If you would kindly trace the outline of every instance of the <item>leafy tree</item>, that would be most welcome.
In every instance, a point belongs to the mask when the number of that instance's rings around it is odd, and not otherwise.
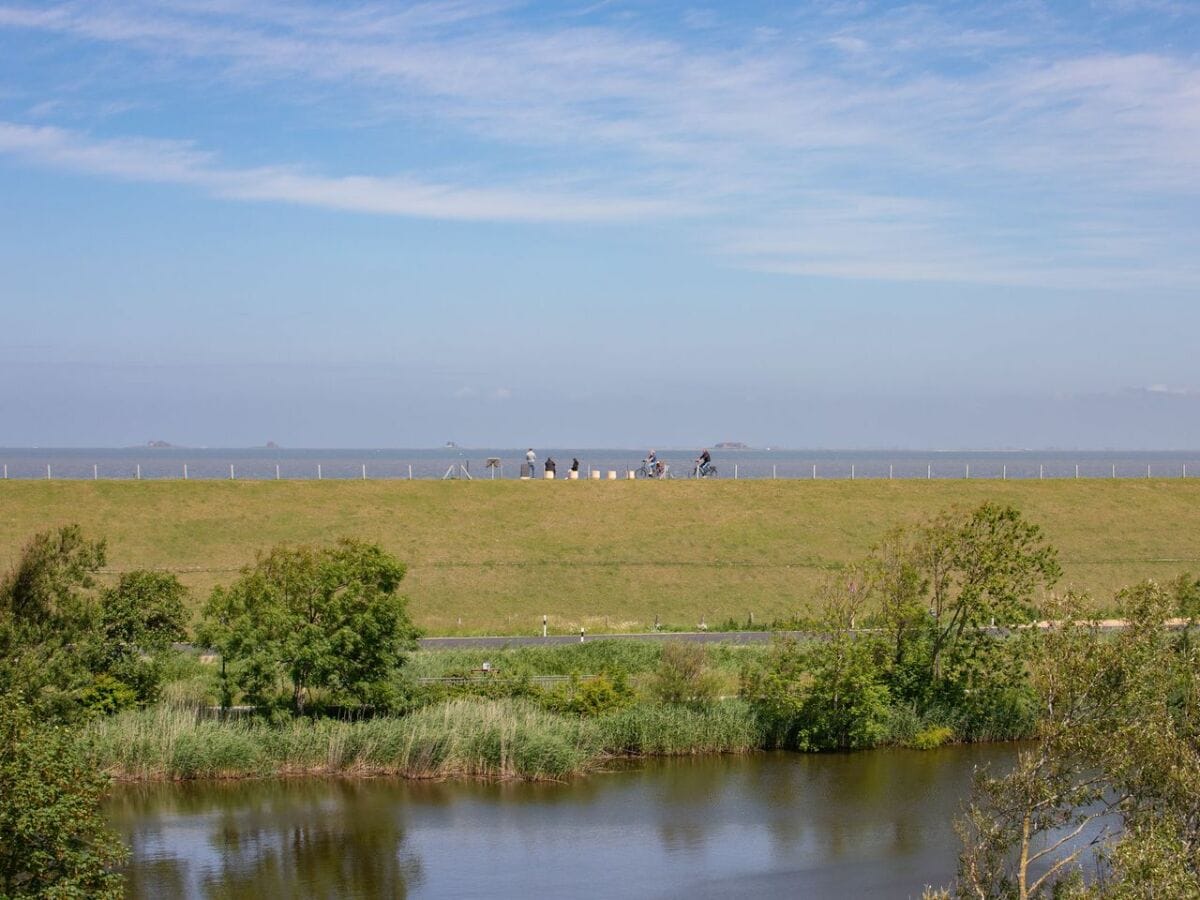
[[[62,726],[37,726],[29,710],[11,697],[0,697],[0,897],[115,898],[122,896],[122,879],[113,869],[125,859],[126,853],[117,837],[111,833],[99,807],[108,781],[80,751],[76,739]]]
[[[87,638],[94,622],[94,575],[106,560],[105,541],[87,541],[78,525],[71,525],[37,534],[24,547],[13,569],[0,584],[0,694],[12,694],[36,706],[40,716],[66,720],[78,713],[77,694],[92,680],[79,646]]]
[[[937,702],[959,705],[986,687],[1005,685],[1006,692],[1024,678],[1019,656],[1011,652],[1007,642],[995,641],[989,627],[1032,623],[1038,594],[1053,585],[1060,575],[1056,551],[1046,543],[1039,527],[1025,521],[1016,509],[988,502],[968,513],[947,511],[915,528],[892,530],[875,550],[868,565],[890,649],[889,683],[898,696],[924,706]]]
[[[802,750],[853,749],[875,746],[887,733],[889,694],[879,660],[881,647],[873,636],[856,632],[853,627],[860,617],[867,598],[868,582],[861,572],[855,572],[844,582],[827,586],[822,604],[826,611],[825,632],[819,640],[803,645],[790,641],[778,643],[765,668],[744,674],[742,693],[752,704],[775,744]]]
[[[97,605],[96,620],[86,652],[89,667],[97,679],[113,679],[130,689],[124,694],[108,685],[89,687],[89,694],[101,693],[111,698],[130,696],[134,702],[145,704],[156,700],[162,679],[163,659],[174,641],[186,638],[187,613],[185,607],[186,589],[173,574],[141,570],[124,573],[116,585],[101,591]]]
[[[323,688],[367,703],[387,690],[388,677],[403,663],[403,651],[413,646],[417,633],[408,616],[405,599],[397,593],[406,568],[375,544],[346,539],[329,548],[277,546],[244,570],[233,585],[214,590],[205,608],[199,638],[219,651],[225,665],[226,701],[237,688],[253,703],[267,703],[285,681],[290,684],[292,708],[302,714],[312,689]]]
[[[960,896],[1029,898],[1068,895],[1082,897],[1200,897],[1200,721],[1197,716],[1200,670],[1195,654],[1163,625],[1175,607],[1173,595],[1151,582],[1119,593],[1117,598],[1129,626],[1111,638],[1081,620],[1082,600],[1070,596],[1047,611],[1047,617],[1062,622],[1033,645],[1029,672],[1042,709],[1037,743],[1021,752],[1015,770],[1006,776],[980,778],[971,806],[959,826],[964,843],[958,888]],[[1100,878],[1084,886],[1078,864],[1084,852],[1093,851],[1101,864]],[[1117,816],[1120,828],[1106,827],[1101,816]]]
[[[87,619],[89,595],[85,592],[95,586],[94,575],[106,562],[106,542],[85,540],[80,525],[68,525],[57,530],[37,533],[23,549],[15,566],[0,585],[0,613],[27,628],[44,626],[52,628],[69,627]]]

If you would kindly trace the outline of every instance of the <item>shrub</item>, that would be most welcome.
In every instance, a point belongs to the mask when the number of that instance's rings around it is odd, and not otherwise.
[[[671,704],[702,705],[717,699],[717,682],[707,670],[707,654],[703,646],[673,642],[664,646],[659,665],[651,682],[651,692],[662,702]]]
[[[954,730],[945,726],[931,726],[917,732],[905,745],[912,748],[922,750],[931,750],[944,745],[954,739]]]
[[[29,712],[8,698],[0,698],[0,897],[79,897],[116,898],[122,895],[122,879],[113,870],[126,856],[124,848],[108,827],[99,805],[109,782],[80,750],[75,737],[63,728],[38,726]]]

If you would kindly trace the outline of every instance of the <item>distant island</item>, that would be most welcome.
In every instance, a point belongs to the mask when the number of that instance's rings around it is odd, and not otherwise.
[[[146,448],[159,449],[171,449],[176,446],[164,440],[151,440],[146,443]]]
[[[752,448],[745,443],[739,442],[726,441],[715,444],[713,449],[724,450],[749,450]]]
[[[268,441],[265,445],[265,449],[280,449],[280,445],[273,441]]]

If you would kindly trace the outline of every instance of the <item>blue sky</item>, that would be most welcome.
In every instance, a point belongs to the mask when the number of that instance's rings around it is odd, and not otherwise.
[[[714,4],[435,2],[413,4],[196,0],[0,3],[0,445],[126,445],[160,438],[183,444],[327,446],[699,444],[730,439],[780,447],[1200,447],[1200,213],[1200,4],[1167,0],[897,4],[864,2]]]

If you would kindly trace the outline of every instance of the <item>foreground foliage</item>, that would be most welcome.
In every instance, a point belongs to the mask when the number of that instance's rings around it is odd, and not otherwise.
[[[38,726],[29,712],[11,697],[0,698],[0,897],[108,898],[121,896],[122,880],[112,869],[125,859],[125,851],[116,836],[110,832],[98,807],[109,782],[79,750],[75,736],[60,726]]]

